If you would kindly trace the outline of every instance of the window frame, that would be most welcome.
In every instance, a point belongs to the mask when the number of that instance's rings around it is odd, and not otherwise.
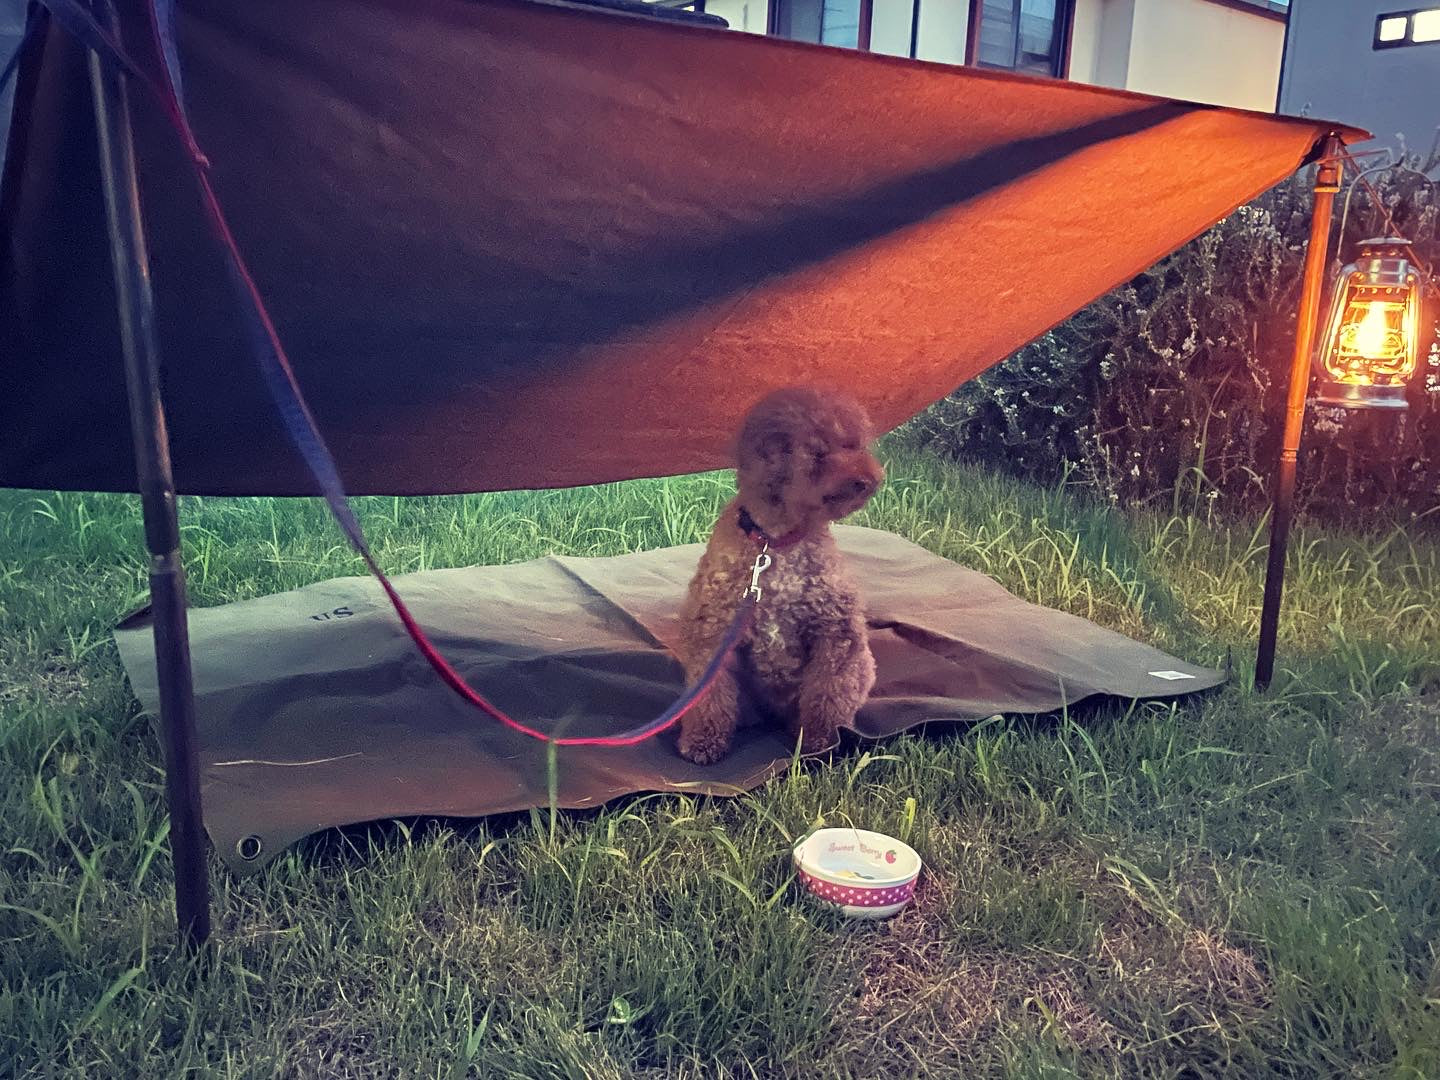
[[[1372,51],[1381,51],[1400,48],[1415,48],[1440,44],[1440,39],[1421,41],[1413,41],[1414,27],[1414,17],[1419,14],[1440,13],[1440,4],[1430,4],[1422,7],[1380,12],[1376,14],[1372,34]],[[1380,28],[1384,21],[1403,17],[1405,21],[1405,33],[1398,39],[1385,41],[1380,39]]]
[[[859,0],[858,12],[857,43],[853,48],[859,51],[870,52],[873,17],[873,0]],[[786,37],[779,32],[782,9],[789,0],[768,0],[766,15],[766,35],[787,40],[806,40]]]
[[[1020,71],[1015,68],[981,64],[978,59],[979,39],[984,0],[970,0],[970,7],[966,41],[965,65],[979,70],[1004,71],[1037,77],[1048,77],[1065,80],[1069,79],[1073,38],[1074,19],[1077,0],[1056,0],[1056,35],[1059,40],[1058,54],[1055,60],[1055,69],[1050,76],[1041,76],[1031,72]],[[1015,28],[1018,42],[1019,24],[1018,0],[1010,0],[1017,5]]]
[[[1077,0],[1056,0],[1057,14],[1057,34],[1062,41],[1053,76],[1042,76],[1010,68],[982,65],[978,62],[978,39],[983,0],[969,0],[964,66],[981,70],[1000,71],[1069,80]],[[874,0],[859,0],[857,43],[854,48],[859,51],[871,52]],[[783,7],[792,0],[768,0],[765,35],[788,40],[806,40],[789,38],[780,33]],[[911,14],[909,57],[916,58],[922,0],[913,0]],[[1264,11],[1253,7],[1245,0],[1232,0],[1252,10]],[[697,0],[697,9],[703,5],[704,0]]]

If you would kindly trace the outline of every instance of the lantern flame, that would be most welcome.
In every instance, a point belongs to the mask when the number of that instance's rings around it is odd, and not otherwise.
[[[1355,328],[1352,343],[1353,351],[1365,357],[1379,358],[1385,356],[1391,351],[1390,330],[1385,313],[1386,304],[1370,303],[1365,305],[1368,310],[1363,318]]]

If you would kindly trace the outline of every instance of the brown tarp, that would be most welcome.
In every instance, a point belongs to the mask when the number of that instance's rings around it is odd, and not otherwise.
[[[886,429],[916,412],[1295,170],[1332,124],[1182,103],[1067,83],[934,65],[528,0],[184,0],[178,40],[188,107],[218,190],[352,493],[430,493],[567,485],[716,468],[743,409],[777,385],[820,380],[853,389]],[[84,53],[55,28],[35,38],[22,66],[0,214],[0,485],[123,490],[135,487]],[[316,490],[280,430],[246,345],[219,253],[200,217],[194,184],[174,138],[149,98],[134,94],[176,480],[183,493],[298,494]],[[156,59],[134,0],[125,0],[126,41],[144,65]]]
[[[326,827],[409,815],[476,816],[547,805],[546,747],[498,725],[461,701],[432,675],[371,578],[345,578],[281,594],[191,612],[204,819],[217,850],[237,871],[260,865],[296,839]],[[701,548],[693,545],[601,559],[551,557],[516,565],[427,571],[396,578],[398,589],[468,681],[519,718],[554,733],[597,734],[625,729],[662,712],[681,690],[682,672],[671,655],[680,600]],[[1042,713],[1098,694],[1136,699],[1168,697],[1214,687],[1223,677],[1065,613],[1024,603],[993,581],[886,532],[841,526],[837,533],[866,594],[879,680],[854,729],[863,737],[880,738],[931,721],[970,721],[1002,713]],[[559,750],[558,804],[585,808],[631,792],[680,790],[721,794],[754,786],[784,767],[793,749],[772,727],[744,729],[733,753],[716,766],[696,767],[676,755],[672,733],[629,748],[566,748]],[[152,634],[142,618],[115,634],[132,685],[147,710],[157,706]],[[243,859],[240,845],[249,836],[259,840],[257,858]]]

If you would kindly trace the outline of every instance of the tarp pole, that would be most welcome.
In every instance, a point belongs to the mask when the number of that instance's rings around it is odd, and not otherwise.
[[[166,422],[160,393],[159,362],[149,264],[142,219],[127,89],[123,75],[90,52],[89,66],[129,404],[129,414],[150,566],[149,577],[159,692],[160,731],[164,746],[170,843],[174,865],[177,920],[181,938],[191,949],[203,944],[210,932],[209,889],[198,777],[193,691],[188,635],[186,590]]]
[[[1333,132],[1325,137],[1315,180],[1311,227],[1304,266],[1288,392],[1287,411],[1274,485],[1272,517],[1254,685],[1257,690],[1266,690],[1272,680],[1287,547],[1292,520],[1298,453],[1303,426],[1313,346],[1322,291],[1334,197],[1340,187],[1342,143]]]

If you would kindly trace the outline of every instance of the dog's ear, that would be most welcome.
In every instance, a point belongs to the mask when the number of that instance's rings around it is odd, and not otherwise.
[[[753,504],[779,508],[783,503],[785,488],[791,478],[792,455],[795,449],[795,435],[783,416],[777,416],[769,409],[751,415],[742,432],[737,445],[737,478],[744,498]]]
[[[754,409],[745,419],[734,443],[734,459],[741,468],[758,465],[774,465],[793,452],[794,436],[791,426],[769,400]]]

